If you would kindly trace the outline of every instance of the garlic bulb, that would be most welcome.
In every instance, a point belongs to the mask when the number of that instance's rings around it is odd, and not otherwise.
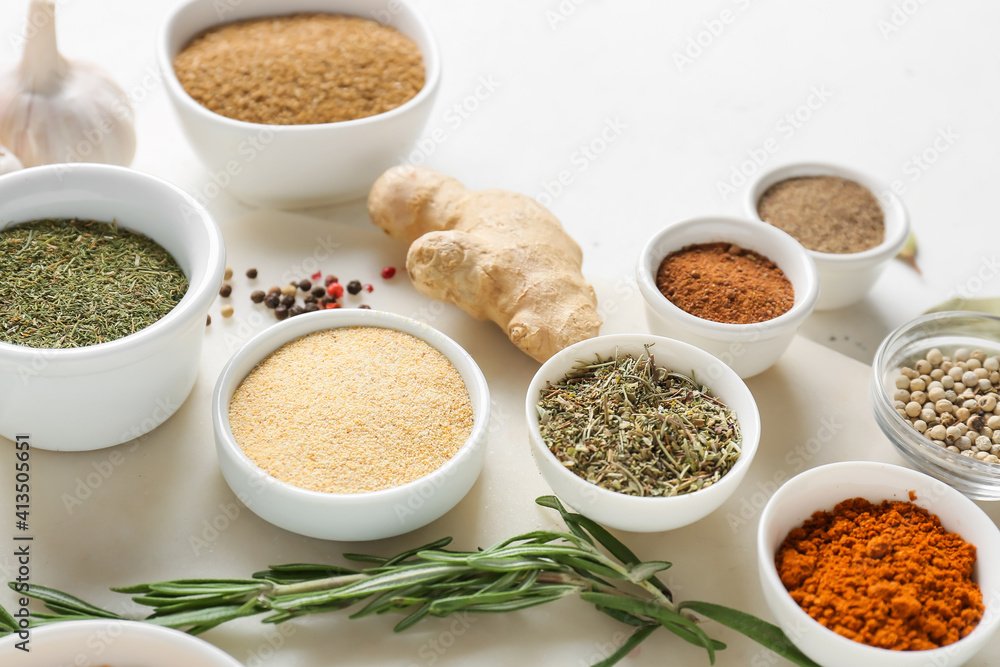
[[[55,27],[55,4],[53,0],[31,0],[28,30],[22,60],[16,68],[0,78],[0,142],[8,146],[26,167],[64,162],[100,162],[127,166],[132,160],[135,150],[135,135],[132,107],[126,94],[102,69],[89,64],[66,61],[57,50]]]
[[[16,156],[5,148],[4,146],[0,145],[0,175],[1,175],[22,169],[23,165]]]

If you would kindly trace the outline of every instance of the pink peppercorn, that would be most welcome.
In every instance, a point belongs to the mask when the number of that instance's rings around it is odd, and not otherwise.
[[[383,279],[391,279],[396,273],[395,267],[389,266],[381,269],[381,275]]]
[[[340,283],[336,282],[331,282],[327,287],[327,292],[331,297],[339,298],[343,296],[344,292],[344,287]]]

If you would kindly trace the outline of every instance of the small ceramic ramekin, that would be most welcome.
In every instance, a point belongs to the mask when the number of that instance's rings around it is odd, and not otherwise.
[[[179,304],[164,317],[143,330],[111,342],[71,349],[43,349],[0,343],[0,435],[13,440],[18,435],[27,436],[32,447],[50,450],[91,450],[116,445],[147,433],[171,416],[187,398],[198,374],[207,313],[221,286],[225,264],[225,249],[222,235],[211,215],[188,194],[157,177],[122,167],[84,163],[35,167],[0,176],[0,227],[46,218],[77,218],[107,222],[117,221],[122,227],[147,235],[171,253],[189,279],[189,289]]]
[[[490,413],[489,389],[481,370],[469,354],[453,340],[424,323],[392,313],[372,310],[351,309],[321,311],[298,316],[269,327],[246,343],[225,366],[215,387],[212,410],[217,453],[223,475],[238,499],[264,520],[294,533],[327,540],[358,541],[387,538],[415,530],[442,516],[459,502],[473,486],[484,463]],[[472,405],[474,422],[472,433],[456,454],[439,468],[421,478],[393,488],[364,493],[327,493],[303,489],[277,479],[258,467],[243,451],[235,439],[229,423],[229,406],[236,389],[249,372],[261,361],[289,341],[313,332],[351,326],[388,328],[408,333],[426,342],[439,351],[450,361],[462,377]]]
[[[949,667],[963,664],[985,646],[1000,625],[1000,571],[994,566],[1000,556],[1000,531],[986,513],[965,496],[949,486],[921,472],[885,463],[852,461],[829,464],[800,473],[779,488],[765,506],[758,525],[757,543],[759,576],[766,601],[778,623],[792,642],[807,655],[824,667]],[[876,504],[884,500],[909,502],[912,492],[915,504],[938,516],[946,530],[956,533],[977,548],[977,559],[973,575],[981,590],[985,611],[983,617],[972,632],[955,643],[937,649],[901,651],[872,647],[841,636],[813,619],[791,597],[780,580],[775,563],[778,548],[792,529],[799,527],[815,512],[832,510],[838,502],[859,497]]]
[[[685,220],[668,225],[650,239],[640,253],[636,269],[638,287],[645,301],[648,325],[652,333],[681,340],[696,346],[723,360],[743,379],[762,372],[774,364],[788,346],[799,327],[812,311],[816,301],[819,286],[815,266],[800,244],[782,230],[749,220],[723,217],[706,217]],[[782,270],[791,283],[794,291],[794,303],[791,309],[778,317],[754,324],[731,324],[707,320],[688,313],[668,300],[656,286],[656,273],[663,259],[670,253],[690,245],[725,241],[756,252],[771,260]]]
[[[649,334],[613,334],[587,339],[565,348],[543,363],[531,381],[526,396],[526,411],[530,445],[534,460],[544,479],[558,496],[576,511],[608,527],[635,532],[654,532],[675,529],[700,520],[721,506],[733,493],[747,473],[757,451],[760,435],[760,420],[757,405],[746,384],[727,366],[718,359],[700,349],[679,341]],[[605,489],[585,480],[566,468],[544,443],[539,426],[538,400],[549,383],[557,383],[582,360],[611,357],[618,353],[644,357],[648,345],[657,365],[694,378],[706,386],[735,413],[742,434],[742,451],[734,466],[715,484],[690,493],[667,497],[638,497]]]
[[[17,633],[0,638],[0,664],[21,667],[51,667],[57,665],[106,665],[113,667],[140,665],[147,667],[242,667],[242,663],[207,641],[181,631],[147,622],[110,619],[59,622],[30,629],[29,651],[19,649],[16,643],[24,641]]]
[[[910,226],[907,212],[902,202],[890,188],[866,174],[835,164],[813,162],[791,164],[761,173],[747,190],[746,210],[751,219],[761,220],[756,207],[764,193],[774,184],[792,178],[812,176],[836,176],[859,183],[875,195],[884,212],[885,238],[879,246],[861,252],[845,254],[825,253],[807,250],[818,269],[820,288],[815,310],[829,310],[849,306],[864,298],[888,264],[903,248],[909,235]]]
[[[208,190],[225,190],[246,203],[274,208],[303,208],[364,197],[378,176],[388,168],[405,160],[429,118],[440,82],[441,58],[431,30],[410,0],[258,0],[221,3],[217,0],[187,0],[178,4],[168,15],[160,32],[157,53],[166,91],[190,145],[209,172]],[[267,125],[234,120],[208,110],[187,94],[174,74],[173,59],[194,36],[214,26],[239,20],[303,12],[346,14],[377,20],[402,32],[415,41],[422,54],[426,73],[424,87],[416,96],[393,110],[367,118],[333,123],[302,125]]]

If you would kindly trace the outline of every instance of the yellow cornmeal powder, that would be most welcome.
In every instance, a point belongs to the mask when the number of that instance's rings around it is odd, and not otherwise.
[[[258,364],[239,385],[230,403],[229,418],[234,438],[251,460],[273,477],[308,490],[336,493],[357,493],[392,488],[420,478],[437,469],[458,452],[472,431],[473,417],[471,402],[460,374],[442,353],[418,338],[396,330],[374,327],[349,327],[316,332],[290,341]]]

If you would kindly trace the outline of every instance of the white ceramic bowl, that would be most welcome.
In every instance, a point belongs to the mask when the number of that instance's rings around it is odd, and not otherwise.
[[[1000,622],[1000,572],[995,565],[1000,557],[1000,531],[989,517],[973,502],[949,486],[925,474],[903,467],[877,462],[840,462],[817,467],[799,474],[780,487],[765,506],[758,527],[758,570],[765,598],[780,627],[803,652],[825,667],[942,667],[963,664],[982,648],[995,632]],[[861,496],[873,503],[889,500],[909,501],[909,491],[916,492],[915,504],[940,517],[944,528],[959,534],[978,549],[974,576],[982,591],[985,613],[976,628],[963,639],[942,648],[918,651],[895,651],[873,647],[848,639],[822,626],[803,611],[787,592],[780,580],[774,562],[777,549],[791,530],[802,525],[815,511],[830,511],[841,501]]]
[[[606,526],[634,532],[652,532],[670,530],[690,524],[710,514],[730,497],[747,473],[758,448],[760,433],[760,419],[756,402],[744,382],[726,365],[702,350],[679,341],[648,334],[615,334],[596,337],[579,342],[556,353],[541,366],[531,381],[526,396],[526,411],[529,437],[533,458],[544,479],[558,496],[576,511]],[[618,352],[635,356],[644,355],[646,344],[653,344],[651,351],[657,365],[676,371],[703,383],[735,413],[742,433],[742,451],[735,465],[717,483],[697,491],[672,497],[636,497],[604,489],[581,478],[566,468],[544,443],[540,434],[537,404],[540,393],[548,384],[558,382],[581,360],[594,360],[597,354],[606,359]]]
[[[888,264],[903,248],[909,235],[909,219],[903,203],[888,187],[868,175],[837,165],[819,162],[786,165],[760,174],[747,190],[745,205],[747,213],[753,220],[760,220],[757,210],[757,202],[770,186],[787,179],[808,176],[836,176],[857,182],[872,192],[878,200],[884,212],[885,236],[883,243],[866,251],[847,254],[824,253],[807,250],[817,267],[820,283],[820,293],[816,306],[816,310],[828,310],[849,306],[864,298]]]
[[[668,225],[650,239],[641,250],[636,269],[636,280],[645,302],[648,325],[652,333],[678,339],[696,346],[723,360],[743,379],[764,371],[776,362],[791,341],[799,327],[814,309],[818,291],[818,281],[815,266],[800,244],[781,230],[749,220],[721,217],[705,217],[685,220]],[[694,316],[670,302],[657,288],[655,278],[659,265],[668,254],[689,245],[726,241],[760,253],[779,266],[793,285],[795,303],[789,311],[773,319],[753,324],[731,324],[713,321]]]
[[[143,330],[114,341],[81,348],[49,350],[0,343],[0,435],[10,439],[27,434],[33,447],[52,450],[90,450],[119,444],[149,432],[176,411],[190,393],[198,372],[207,312],[221,285],[226,260],[222,233],[208,212],[186,193],[159,178],[122,167],[97,164],[47,165],[0,176],[0,226],[46,218],[78,218],[112,222],[150,237],[171,253],[188,277],[190,287],[180,303],[164,317]]]
[[[221,3],[217,0],[185,0],[169,13],[160,32],[157,54],[165,86],[188,141],[210,173],[202,197],[211,199],[224,189],[247,203],[276,208],[301,208],[364,197],[380,173],[406,159],[429,117],[439,84],[441,65],[438,49],[430,29],[409,0],[259,0],[243,0]],[[196,34],[219,24],[264,16],[290,14],[301,12],[341,13],[371,18],[395,28],[415,41],[423,56],[426,74],[424,87],[415,97],[393,110],[372,117],[335,123],[307,125],[268,125],[237,121],[207,110],[184,91],[173,70],[173,59]]]
[[[16,644],[24,640],[16,634],[0,638],[0,664],[11,667],[51,667],[65,665],[78,665],[120,667],[138,666],[153,667],[242,667],[242,663],[210,643],[181,631],[144,622],[113,620],[81,620],[56,623],[30,629],[28,652],[17,649]]]
[[[454,341],[426,324],[395,314],[373,310],[351,309],[321,311],[298,316],[272,326],[247,342],[225,366],[215,388],[212,408],[218,458],[225,479],[238,498],[260,517],[275,525],[299,534],[329,540],[356,541],[387,538],[414,530],[442,516],[459,502],[475,483],[484,462],[490,410],[489,390],[483,374],[471,356]],[[256,364],[289,341],[312,332],[350,326],[367,326],[395,329],[415,336],[440,351],[457,369],[464,382],[472,404],[474,423],[472,433],[457,454],[436,470],[421,478],[395,488],[363,493],[326,493],[303,489],[271,477],[248,458],[234,439],[228,418],[230,401],[237,387]]]

